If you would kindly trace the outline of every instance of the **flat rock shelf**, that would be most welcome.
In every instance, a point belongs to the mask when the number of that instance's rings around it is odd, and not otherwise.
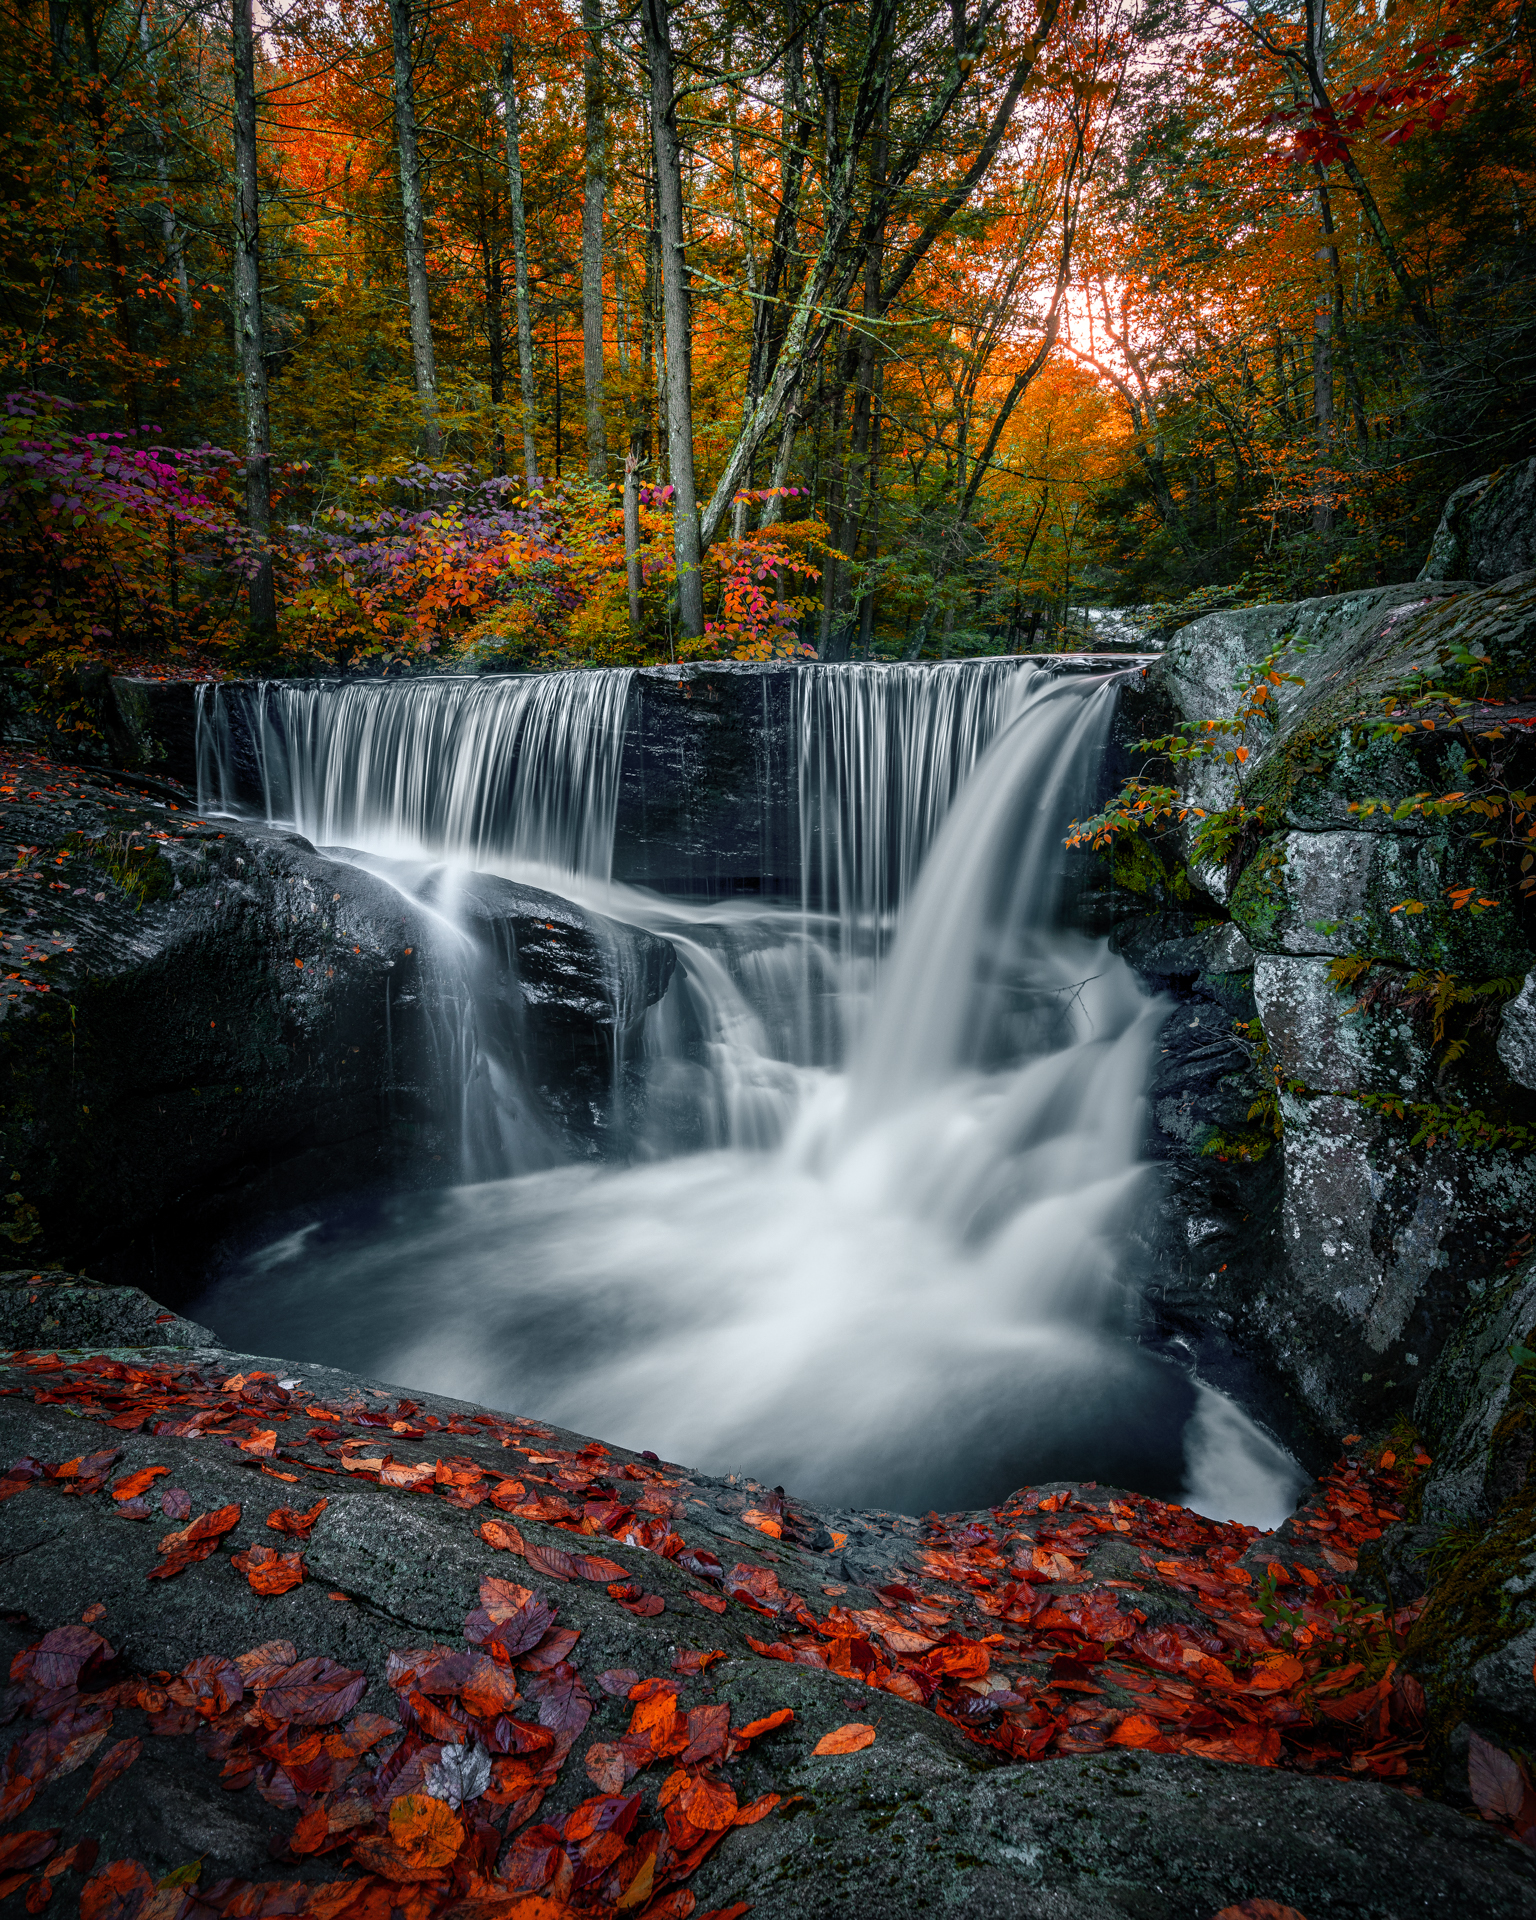
[[[1418,1462],[1345,1457],[1287,1528],[1269,1536],[1099,1486],[1022,1489],[992,1511],[943,1517],[820,1511],[740,1476],[714,1478],[523,1418],[330,1370],[232,1353],[136,1291],[24,1271],[0,1279],[0,1524],[8,1745],[0,1778],[0,1886],[36,1912],[55,1888],[93,1920],[149,1887],[157,1920],[260,1914],[533,1920],[568,1914],[875,1916],[1203,1917],[1255,1897],[1327,1916],[1536,1915],[1536,1858],[1413,1779],[1423,1695],[1390,1650],[1405,1623],[1372,1598],[1369,1553],[1407,1507]]]

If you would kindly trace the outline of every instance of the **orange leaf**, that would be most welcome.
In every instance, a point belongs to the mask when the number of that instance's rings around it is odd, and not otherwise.
[[[85,1797],[86,1802],[93,1800],[119,1777],[136,1761],[142,1750],[142,1741],[136,1736],[115,1743],[106,1753],[95,1769]]]
[[[419,1868],[434,1868],[448,1865],[456,1856],[464,1840],[464,1825],[443,1801],[425,1794],[402,1794],[391,1803],[389,1815],[389,1836],[394,1845],[410,1857],[413,1865]]]
[[[865,1723],[848,1723],[824,1735],[812,1751],[817,1756],[843,1755],[859,1751],[874,1743],[876,1736],[875,1728]]]
[[[155,1478],[169,1473],[169,1469],[162,1466],[152,1466],[123,1477],[114,1482],[111,1490],[113,1500],[124,1501],[136,1498],[145,1492]]]
[[[1155,1721],[1143,1715],[1131,1714],[1119,1723],[1109,1735],[1110,1744],[1133,1748],[1146,1748],[1157,1743],[1163,1738]]]
[[[304,1576],[302,1553],[285,1554],[274,1548],[255,1546],[231,1556],[232,1566],[245,1575],[254,1592],[266,1596],[277,1596],[302,1583]]]

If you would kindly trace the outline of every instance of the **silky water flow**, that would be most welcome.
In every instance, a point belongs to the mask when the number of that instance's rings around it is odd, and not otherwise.
[[[285,1358],[333,1363],[539,1417],[713,1471],[742,1470],[824,1504],[920,1511],[992,1504],[1020,1483],[1092,1478],[1180,1499],[1208,1515],[1278,1525],[1300,1490],[1295,1463],[1228,1398],[1138,1343],[1139,1293],[1127,1257],[1152,1174],[1139,1158],[1152,1053],[1165,1010],[1103,941],[1073,930],[1063,909],[1066,825],[1090,804],[1115,697],[1113,678],[1058,674],[1023,661],[800,669],[798,675],[801,903],[697,902],[613,884],[610,869],[630,675],[625,671],[321,688],[270,686],[244,698],[267,811],[430,906],[444,1003],[458,1009],[435,1069],[465,1081],[465,1183],[317,1216],[225,1265],[194,1311],[234,1346],[260,1351],[280,1326]],[[479,871],[517,878],[671,939],[679,966],[625,1075],[629,1163],[563,1165],[520,1123],[515,1009],[486,998],[475,942],[453,904]],[[199,715],[203,806],[229,789],[230,715],[210,693]]]

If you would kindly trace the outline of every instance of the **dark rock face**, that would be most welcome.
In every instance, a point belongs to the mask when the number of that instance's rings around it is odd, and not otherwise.
[[[1278,650],[1278,668],[1304,682],[1278,690],[1278,724],[1244,769],[1243,799],[1260,820],[1231,869],[1176,865],[1146,853],[1117,860],[1116,884],[1138,888],[1154,915],[1132,918],[1120,937],[1147,977],[1206,917],[1204,938],[1243,963],[1226,981],[1233,1013],[1254,1023],[1250,1066],[1233,1059],[1227,1111],[1248,1099],[1261,1115],[1235,1131],[1257,1152],[1278,1123],[1281,1139],[1255,1168],[1229,1156],[1229,1185],[1170,1150],[1186,1231],[1198,1235],[1209,1217],[1217,1257],[1182,1275],[1168,1230],[1155,1249],[1156,1293],[1173,1313],[1232,1328],[1236,1343],[1286,1382],[1300,1412],[1323,1432],[1383,1424],[1409,1411],[1435,1357],[1458,1326],[1470,1291],[1495,1285],[1536,1201],[1536,1165],[1522,1152],[1413,1141],[1414,1128],[1359,1103],[1357,1094],[1490,1111],[1527,1126],[1536,1113],[1521,1077],[1523,1001],[1472,1029],[1467,1052],[1450,1081],[1415,993],[1432,977],[1520,983],[1531,966],[1531,932],[1513,883],[1466,833],[1431,815],[1351,812],[1351,803],[1442,793],[1467,784],[1463,742],[1444,733],[1371,738],[1386,693],[1438,664],[1449,647],[1488,657],[1503,704],[1470,711],[1463,724],[1499,755],[1511,785],[1530,784],[1531,742],[1508,725],[1536,688],[1536,577],[1524,576],[1475,592],[1439,584],[1216,614],[1183,629],[1151,676],[1148,713],[1198,723],[1231,717],[1248,667]],[[1220,1152],[1220,1117],[1176,1063],[1173,1104],[1153,1099],[1163,1137],[1195,1123]],[[1182,774],[1191,803],[1216,811],[1239,795],[1234,769],[1206,759]],[[1197,1041],[1195,998],[1213,998],[1214,974],[1195,968],[1178,987],[1191,1009],[1170,1019],[1166,1038]],[[1452,908],[1446,891],[1463,884],[1499,903],[1475,916]]]
[[[51,1255],[145,1277],[174,1298],[184,1255],[230,1224],[380,1182],[434,1183],[456,1176],[466,1143],[458,1089],[501,1068],[521,1090],[501,1121],[531,1164],[611,1150],[618,1064],[648,1005],[664,992],[675,957],[667,942],[508,881],[480,875],[458,903],[467,938],[447,937],[432,910],[430,876],[416,899],[394,878],[318,851],[299,836],[189,817],[189,811],[105,785],[21,801],[7,810],[9,832],[39,852],[6,878],[12,920],[34,925],[51,949],[46,996],[8,991],[0,1034],[5,1164]]]
[[[1448,498],[1425,565],[1418,578],[1425,581],[1466,580],[1487,584],[1536,568],[1536,458],[1467,483]]]

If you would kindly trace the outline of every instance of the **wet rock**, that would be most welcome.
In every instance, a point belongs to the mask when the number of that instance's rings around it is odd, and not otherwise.
[[[1430,1057],[1408,1015],[1388,1009],[1380,1014],[1361,1006],[1356,990],[1341,992],[1325,959],[1262,954],[1256,958],[1252,975],[1255,1001],[1272,1059],[1283,1081],[1301,1081],[1309,1091],[1349,1094],[1365,1086],[1412,1096],[1425,1088]]]
[[[550,1580],[477,1536],[474,1515],[342,1472],[320,1482],[330,1504],[304,1549],[307,1578],[279,1598],[259,1599],[229,1565],[230,1554],[271,1539],[263,1516],[295,1496],[217,1436],[117,1431],[121,1473],[162,1464],[198,1514],[233,1502],[243,1511],[215,1554],[168,1581],[146,1582],[161,1530],[112,1513],[105,1491],[88,1500],[30,1489],[4,1504],[0,1548],[8,1611],[0,1627],[0,1658],[99,1605],[98,1625],[135,1671],[177,1672],[195,1655],[242,1652],[280,1638],[369,1676],[362,1711],[399,1714],[383,1673],[390,1649],[434,1643],[458,1648],[483,1575],[528,1579],[581,1637],[571,1657],[591,1688],[590,1739],[617,1740],[631,1703],[589,1683],[607,1668],[667,1676],[687,1649],[723,1654],[704,1676],[680,1679],[680,1704],[725,1703],[735,1725],[789,1707],[796,1718],[731,1765],[740,1800],[776,1790],[782,1803],[765,1821],[729,1834],[689,1883],[701,1910],[745,1900],[770,1920],[897,1920],[949,1910],[979,1920],[1186,1920],[1251,1897],[1366,1920],[1472,1913],[1498,1920],[1536,1914],[1536,1857],[1484,1824],[1395,1788],[1173,1755],[1111,1751],[1026,1765],[1002,1764],[933,1712],[821,1668],[759,1657],[746,1636],[768,1630],[760,1614],[706,1609],[692,1596],[699,1578],[660,1556],[605,1539],[603,1550],[666,1603],[654,1618],[623,1612],[597,1582]],[[226,1874],[305,1885],[336,1880],[343,1855],[293,1856],[283,1848],[294,1818],[276,1791],[221,1780],[217,1729],[151,1734],[137,1706],[114,1708],[113,1739],[143,1738],[143,1753],[105,1794],[82,1806],[82,1773],[49,1778],[25,1812],[29,1826],[97,1840],[103,1860],[133,1857],[157,1880],[199,1859],[206,1884]],[[769,1542],[735,1516],[742,1499],[731,1484],[667,1469],[690,1545],[709,1542],[723,1566],[746,1554],[813,1597],[836,1559],[787,1538]],[[369,1411],[387,1397],[376,1382],[326,1368],[267,1361],[210,1347],[141,1349],[219,1380],[279,1368],[332,1408]],[[0,1394],[0,1449],[50,1461],[79,1453],[82,1422],[27,1392]],[[913,1574],[917,1528],[905,1515],[853,1514],[872,1558],[863,1572]],[[500,1440],[475,1428],[479,1408],[421,1392],[414,1415],[453,1423],[456,1458],[504,1467]],[[574,1757],[538,1811],[557,1828],[594,1789]],[[876,1744],[852,1756],[815,1755],[822,1733],[865,1714],[878,1723]],[[87,1324],[89,1288],[75,1286],[61,1321],[60,1350],[72,1350]],[[1094,1578],[1138,1576],[1112,1533],[1094,1553]],[[1143,1594],[1152,1621],[1181,1617],[1178,1594]],[[569,1545],[570,1535],[522,1520],[534,1544]],[[584,1437],[543,1427],[553,1447],[575,1448]],[[649,1802],[667,1769],[637,1779]],[[1073,1489],[1076,1500],[1108,1502],[1111,1490]],[[607,1449],[615,1473],[636,1456]]]
[[[1536,458],[1469,482],[1449,496],[1419,580],[1426,581],[1460,579],[1487,584],[1536,567]]]
[[[502,1146],[532,1165],[614,1151],[623,1135],[614,1097],[616,1068],[649,1003],[663,993],[674,960],[670,943],[515,883],[482,875],[461,902],[458,934],[395,877],[316,849],[299,835],[197,816],[190,806],[107,784],[20,799],[6,810],[7,830],[34,852],[4,879],[12,954],[27,940],[48,954],[27,968],[39,991],[8,981],[0,1009],[0,1132],[18,1213],[10,1234],[18,1248],[93,1268],[99,1277],[154,1275],[168,1291],[217,1233],[334,1194],[389,1183],[438,1184],[471,1169],[496,1120]],[[439,1062],[457,1049],[475,1071],[446,1077]]]
[[[1501,1012],[1497,1045],[1499,1057],[1511,1079],[1524,1088],[1536,1089],[1536,972],[1526,976],[1519,994],[1504,1004]]]
[[[83,1276],[53,1270],[21,1271],[0,1272],[0,1348],[42,1350],[59,1344],[134,1347],[147,1346],[197,1348],[214,1344],[216,1337],[210,1330],[167,1310],[137,1288],[103,1286]]]

